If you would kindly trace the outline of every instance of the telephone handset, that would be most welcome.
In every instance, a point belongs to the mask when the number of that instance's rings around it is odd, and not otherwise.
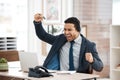
[[[54,76],[52,74],[48,72],[48,71],[45,67],[41,66],[37,66],[33,68],[29,68],[29,71],[28,76],[31,77],[37,77],[38,78],[45,77]]]

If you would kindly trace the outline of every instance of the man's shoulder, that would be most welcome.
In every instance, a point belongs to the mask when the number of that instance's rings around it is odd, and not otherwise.
[[[96,45],[96,43],[90,40],[85,37],[82,37],[86,44],[89,45]]]
[[[59,38],[65,38],[66,39],[65,35],[63,34],[59,34],[59,36],[58,34]]]

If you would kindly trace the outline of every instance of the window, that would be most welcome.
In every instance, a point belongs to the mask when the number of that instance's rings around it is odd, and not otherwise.
[[[0,38],[1,36],[4,37],[2,36],[6,37],[9,36],[16,37],[17,39],[17,50],[27,50],[27,0],[0,0]]]

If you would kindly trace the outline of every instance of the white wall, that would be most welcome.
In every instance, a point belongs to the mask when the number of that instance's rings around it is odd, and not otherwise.
[[[41,0],[28,0],[28,51],[32,52],[36,52],[40,53],[40,44],[41,46],[40,41],[37,37],[35,33],[34,24],[33,26],[34,14],[40,12],[41,12],[41,5],[40,7],[41,3]]]
[[[120,9],[119,11],[120,5],[120,0],[113,0],[113,7],[112,11],[113,9],[112,14],[112,24],[115,25],[120,25]]]

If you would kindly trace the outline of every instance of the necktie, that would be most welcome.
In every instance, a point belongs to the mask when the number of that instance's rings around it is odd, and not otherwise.
[[[74,69],[73,56],[73,47],[74,41],[71,41],[70,43],[69,56],[69,70],[76,70]]]

